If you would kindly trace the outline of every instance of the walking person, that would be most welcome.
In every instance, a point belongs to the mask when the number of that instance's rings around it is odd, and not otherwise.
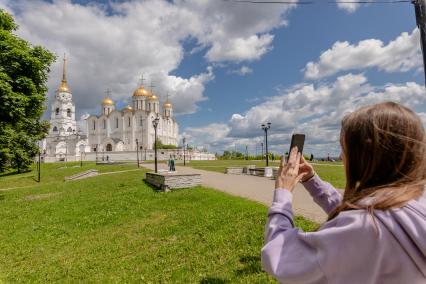
[[[343,119],[340,140],[342,148],[341,156],[344,164],[347,183],[343,194],[317,176],[312,166],[298,153],[297,148],[292,149],[287,165],[282,161],[276,182],[273,203],[269,210],[266,230],[265,245],[262,250],[262,268],[283,283],[384,283],[388,284],[411,283],[426,283],[426,146],[425,131],[421,120],[416,114],[407,108],[395,103],[383,103],[362,108]],[[301,182],[317,204],[328,214],[328,221],[315,232],[305,233],[294,227],[292,204],[292,193],[297,182]]]
[[[171,171],[174,171],[172,172],[176,171],[175,166],[175,156],[171,156]]]
[[[170,155],[168,160],[168,164],[169,172],[173,171],[172,159],[172,155]]]

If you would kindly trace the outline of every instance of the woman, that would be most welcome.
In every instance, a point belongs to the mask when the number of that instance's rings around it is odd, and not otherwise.
[[[347,183],[343,195],[329,184],[321,180],[315,173],[311,165],[301,157],[296,148],[291,151],[288,164],[282,163],[277,177],[273,203],[269,211],[265,245],[262,250],[262,268],[283,283],[426,283],[426,196],[425,192],[426,176],[426,149],[425,130],[419,117],[409,109],[398,104],[389,102],[361,108],[343,119],[341,133],[342,158],[345,169]],[[329,216],[328,221],[315,232],[305,233],[294,227],[292,207],[292,192],[299,180],[315,200]]]

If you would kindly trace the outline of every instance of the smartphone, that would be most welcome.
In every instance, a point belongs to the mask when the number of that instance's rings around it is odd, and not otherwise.
[[[305,138],[305,134],[293,134],[291,141],[290,148],[288,153],[290,154],[291,150],[296,146],[297,146],[298,150],[302,155],[304,146]]]

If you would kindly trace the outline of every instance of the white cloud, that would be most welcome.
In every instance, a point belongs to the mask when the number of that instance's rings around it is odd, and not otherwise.
[[[405,72],[419,67],[422,63],[418,28],[411,33],[404,32],[395,39],[386,45],[381,40],[373,39],[363,40],[354,45],[347,42],[336,42],[333,47],[323,52],[317,62],[310,62],[306,65],[305,72],[305,78],[310,79],[318,79],[328,77],[343,71],[355,70],[369,68],[375,68],[387,72]]]
[[[131,94],[138,84],[138,79],[142,73],[154,79],[157,86],[157,94],[165,97],[166,91],[170,91],[170,97],[175,106],[175,113],[194,113],[197,109],[197,104],[207,98],[203,95],[206,84],[215,77],[210,67],[205,73],[191,75],[187,78],[171,75],[171,72],[177,69],[188,52],[184,50],[184,44],[187,39],[195,40],[197,52],[203,52],[207,61],[213,63],[227,61],[239,62],[257,60],[272,48],[273,37],[269,31],[286,24],[285,15],[293,6],[272,7],[268,5],[244,5],[222,1],[178,0],[172,2],[163,0],[130,1],[117,3],[81,5],[67,0],[40,1],[8,0],[0,0],[0,5],[13,13],[20,27],[17,34],[33,43],[45,46],[60,56],[66,51],[69,58],[69,84],[74,96],[78,112],[96,112],[107,88],[111,88],[113,100],[129,102]],[[49,82],[49,95],[51,99],[60,81],[62,60],[58,60],[53,66]]]
[[[313,152],[317,155],[338,154],[339,148],[338,140],[341,120],[343,116],[362,106],[388,101],[400,102],[411,108],[420,110],[426,103],[426,92],[423,86],[413,82],[408,82],[404,84],[389,84],[382,86],[371,86],[364,74],[349,74],[338,77],[333,83],[325,84],[299,84],[285,90],[281,90],[281,95],[267,98],[265,102],[251,108],[245,114],[233,114],[227,125],[227,131],[218,136],[213,146],[219,149],[227,149],[236,143],[251,145],[262,142],[263,134],[260,125],[265,122],[271,122],[272,126],[269,135],[271,150],[284,153],[287,149],[292,132],[301,132],[307,134],[306,152]],[[196,128],[192,128],[192,139],[198,141],[206,129],[201,127],[202,131],[198,132]],[[426,123],[426,115],[420,112],[422,118]]]
[[[230,71],[229,73],[234,74],[240,75],[241,76],[245,76],[245,75],[253,73],[253,70],[249,67],[247,66],[243,66],[239,69]]]
[[[344,10],[350,13],[352,13],[354,12],[359,8],[360,4],[356,3],[337,3],[337,5],[339,8]]]
[[[211,49],[207,52],[206,57],[209,61],[234,61],[255,60],[259,59],[267,52],[271,49],[271,44],[273,40],[273,36],[269,34],[259,35],[253,35],[246,38],[237,38],[223,42],[219,42],[213,45]]]

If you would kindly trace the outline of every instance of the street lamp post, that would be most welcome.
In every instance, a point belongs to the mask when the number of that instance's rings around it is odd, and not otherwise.
[[[40,177],[41,179],[41,151],[40,142],[39,144],[38,159],[38,182],[42,181],[41,180]]]
[[[261,158],[262,162],[264,158],[264,144],[265,143],[261,142]]]
[[[416,23],[419,29],[420,35],[420,43],[423,56],[424,73],[425,79],[425,85],[426,83],[426,0],[413,0],[412,3],[414,4],[415,10],[416,19]]]
[[[99,144],[96,144],[95,153],[96,156],[95,157],[96,163],[95,161],[96,165],[98,162],[98,158]]]
[[[271,125],[271,123],[269,122],[265,124],[262,124],[261,126],[265,133],[265,142],[266,158],[266,166],[269,166],[269,159],[268,146],[268,142],[267,138],[268,130],[270,129]]]
[[[140,167],[139,160],[139,150],[138,139],[136,139],[136,143],[137,157],[137,163],[138,169]]]
[[[83,165],[83,155],[85,155],[85,151],[81,152],[80,153],[80,159],[81,157],[80,163],[80,167],[84,166]]]
[[[155,162],[155,173],[159,172],[158,171],[157,164],[157,129],[159,121],[158,115],[153,121],[154,132],[154,136],[155,140],[154,140]]]
[[[186,139],[184,136],[183,140],[183,144],[184,158],[184,166],[186,166],[186,150],[185,152],[186,144]]]

